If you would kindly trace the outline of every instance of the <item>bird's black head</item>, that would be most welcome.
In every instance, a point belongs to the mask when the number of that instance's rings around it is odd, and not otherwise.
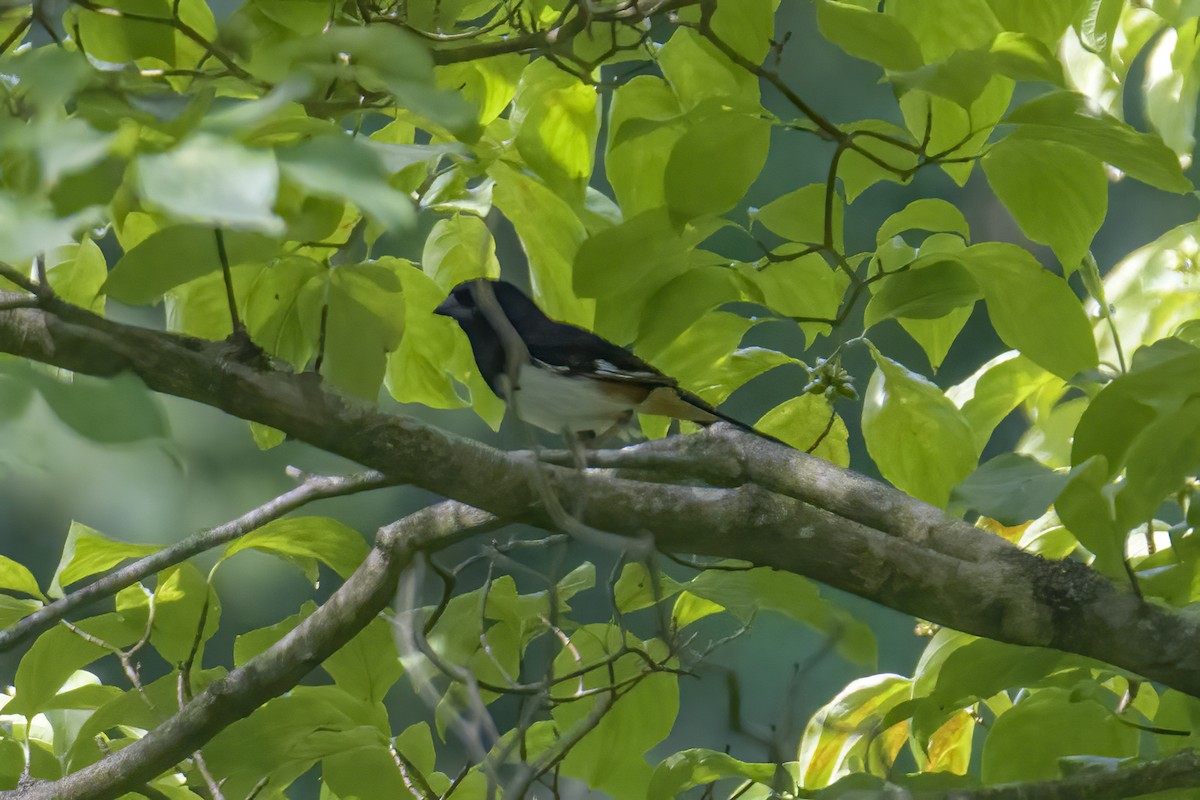
[[[462,282],[454,287],[444,301],[436,308],[434,313],[452,318],[465,328],[473,321],[486,318],[480,306],[480,295],[490,290],[506,316],[511,319],[515,316],[532,314],[538,317],[542,316],[533,303],[513,284],[500,280],[478,278]]]

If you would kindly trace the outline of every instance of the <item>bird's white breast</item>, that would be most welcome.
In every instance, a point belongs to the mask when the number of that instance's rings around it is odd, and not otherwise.
[[[604,432],[627,416],[634,406],[625,398],[611,396],[603,392],[601,383],[588,377],[564,375],[529,365],[521,366],[518,376],[519,385],[515,403],[515,411],[520,419],[549,431],[559,433],[565,430]]]

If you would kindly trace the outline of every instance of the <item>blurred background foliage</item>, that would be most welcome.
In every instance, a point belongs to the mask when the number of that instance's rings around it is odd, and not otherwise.
[[[134,387],[106,386],[93,395],[54,399],[53,389],[31,394],[31,378],[7,362],[0,373],[0,552],[11,554],[40,576],[53,573],[72,520],[126,542],[163,544],[236,516],[290,486],[286,465],[314,472],[342,472],[354,466],[291,440],[262,451],[241,420],[172,397],[147,397]],[[713,655],[714,669],[680,682],[680,718],[673,735],[654,752],[665,754],[686,746],[730,747],[743,758],[765,759],[758,738],[730,728],[727,704],[711,700],[737,686],[745,718],[792,732],[855,677],[888,672],[911,674],[928,640],[915,636],[912,618],[830,591],[873,630],[878,641],[878,663],[857,665],[826,651],[826,637],[781,616],[763,613],[736,644]],[[779,48],[765,56],[785,84],[835,124],[874,118],[904,126],[892,87],[879,80],[879,66],[852,57],[820,34],[814,3],[783,0],[774,21]],[[974,241],[1014,242],[1030,250],[1051,270],[1058,266],[1053,249],[1025,238],[978,168],[961,187],[939,169],[923,169],[906,185],[885,181],[866,188],[845,216],[845,253],[872,251],[882,222],[916,198],[943,198],[963,212]],[[262,554],[245,553],[217,574],[222,603],[221,627],[207,649],[210,661],[227,663],[236,633],[274,623],[310,598],[321,602],[330,590],[329,574],[315,590],[294,568]],[[1135,248],[1196,217],[1195,197],[1165,193],[1133,179],[1109,183],[1107,217],[1090,247],[1103,274]],[[732,157],[742,136],[770,136],[766,165],[727,217],[744,222],[773,200],[801,186],[824,183],[834,145],[780,127],[728,132]],[[369,191],[370,175],[355,175],[355,151],[347,149],[345,175],[328,175],[312,153],[295,153],[283,179],[314,188],[326,182],[357,181],[348,191],[381,228],[413,225],[409,233],[382,235],[371,254],[418,259],[445,208],[411,208]],[[886,355],[933,378],[943,388],[959,383],[1005,348],[979,304],[938,368],[893,319],[871,333]],[[401,488],[327,502],[322,510],[365,534],[430,500],[423,491]],[[135,307],[109,303],[110,316],[157,327],[165,324],[217,339],[229,332],[186,317],[188,290],[221,299],[216,276],[191,283],[165,305]],[[785,366],[737,389],[725,410],[751,421],[802,389],[809,376],[800,366]],[[525,441],[507,422],[496,432],[469,408],[433,409],[418,403],[397,403],[384,395],[384,407],[508,449]],[[377,65],[382,83],[449,128],[464,124],[458,108],[441,94],[423,92],[419,81]],[[525,284],[526,255],[512,223],[495,213],[487,219],[504,276]],[[173,170],[142,163],[142,189],[166,205],[176,196],[184,213],[197,212],[187,184],[168,183]],[[742,343],[798,354],[805,346],[792,324],[764,324],[751,329]],[[1165,102],[1153,93],[1096,89],[1136,128],[1148,128],[1148,104]],[[752,262],[762,256],[755,243],[735,230],[722,230],[705,245],[731,259]],[[579,86],[545,63],[546,74],[522,86],[526,92],[560,91],[562,113],[571,113],[571,92]],[[1021,413],[1008,415],[983,457],[1010,451],[1026,426]],[[228,206],[203,210],[207,222],[231,213],[241,222],[264,203],[249,188],[247,196],[228,198]],[[803,355],[810,364],[861,328],[862,303],[844,325]],[[847,351],[842,363],[861,394],[875,365],[866,347]],[[858,413],[844,413],[852,466],[873,474],[863,443]],[[1142,86],[1150,60],[1172,55],[1131,46],[1124,85]],[[111,230],[96,242],[110,264],[143,237],[126,223],[123,244]],[[286,52],[257,53],[250,72],[283,80],[288,69]],[[590,186],[611,196],[603,147],[593,153],[587,144],[574,157],[596,160]],[[214,137],[191,139],[191,148],[220,148],[221,127],[249,124],[234,113],[209,121]],[[559,192],[573,192],[571,171],[552,163],[535,166]],[[147,97],[145,113],[168,120],[187,111],[167,97]],[[110,295],[144,304],[143,283],[110,281]],[[795,111],[773,87],[763,85],[763,105],[785,119]],[[430,716],[427,710],[396,702],[396,726]],[[83,14],[78,32],[103,40],[104,19]],[[613,93],[601,82],[600,138],[605,139]],[[571,559],[592,559],[604,569],[611,555],[574,544]],[[1183,152],[1192,146],[1186,118],[1168,144]],[[223,25],[237,12],[236,4],[212,2],[215,21]],[[305,2],[282,12],[298,26],[316,8]],[[76,155],[97,144],[81,132],[79,142],[63,140],[63,148]],[[46,26],[32,25],[26,39],[36,45],[51,41]],[[41,3],[39,12],[56,21],[69,4]],[[616,64],[602,71],[606,81],[627,77],[629,65]],[[0,655],[0,675],[13,673],[16,653]],[[193,241],[182,234],[168,245],[175,258]],[[281,221],[265,214],[257,231],[274,234]],[[1042,90],[1021,83],[1012,106]],[[400,146],[412,136],[402,120],[392,123]],[[126,55],[115,45],[99,57],[119,63]],[[236,167],[249,175],[261,166],[248,158]],[[712,621],[710,635],[730,632],[727,622]],[[186,158],[177,148],[152,157],[165,160]],[[296,367],[307,362],[311,352],[292,353]],[[683,579],[691,573],[667,564],[666,572]],[[1180,36],[1195,28],[1195,19],[1178,24]],[[229,246],[254,248],[250,234]],[[129,430],[113,430],[111,409]],[[376,119],[362,133],[383,130]],[[481,412],[494,421],[499,406]],[[313,218],[329,212],[314,203]],[[170,36],[171,46],[194,46]],[[386,326],[373,334],[388,340]],[[586,616],[589,600],[577,605]]]

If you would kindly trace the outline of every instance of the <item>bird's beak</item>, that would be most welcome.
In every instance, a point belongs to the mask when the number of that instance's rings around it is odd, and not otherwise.
[[[461,306],[451,295],[444,300],[433,310],[435,314],[454,318],[454,311]]]

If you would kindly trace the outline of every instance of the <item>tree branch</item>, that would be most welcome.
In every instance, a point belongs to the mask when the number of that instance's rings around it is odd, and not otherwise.
[[[1193,750],[1184,750],[1165,759],[1109,771],[1088,771],[1059,780],[1015,783],[973,790],[953,791],[944,796],[944,800],[1117,800],[1169,790],[1200,786],[1200,754]]]
[[[392,484],[386,476],[374,471],[347,476],[304,475],[300,485],[234,520],[188,537],[177,543],[111,572],[99,579],[39,609],[0,632],[0,652],[7,651],[23,641],[48,629],[74,609],[112,595],[150,575],[182,562],[201,552],[224,544],[248,533],[314,500],[352,494]]]
[[[626,536],[652,531],[658,548],[681,553],[732,558],[792,571],[946,627],[1014,644],[1049,647],[1098,659],[1200,697],[1200,623],[1176,611],[1142,601],[1078,562],[1042,560],[884,485],[824,461],[718,425],[708,433],[638,446],[616,454],[593,454],[601,464],[641,463],[669,476],[702,476],[708,487],[634,481],[607,470],[586,473],[546,465],[547,478],[557,495],[578,498],[581,523]],[[227,358],[224,345],[111,322],[52,299],[42,308],[0,311],[0,351],[92,375],[110,376],[129,370],[154,390],[188,398],[287,432],[292,437],[378,470],[394,480],[418,486],[508,519],[519,518],[550,528],[528,474],[526,454],[505,453],[406,418],[389,415],[324,388],[310,376],[258,370]]]
[[[91,765],[54,782],[44,782],[0,793],[0,800],[101,800],[135,790],[197,751],[219,731],[297,684],[303,677],[357,634],[393,599],[400,574],[418,551],[436,549],[499,524],[497,517],[449,500],[426,508],[379,530],[375,545],[365,561],[326,603],[277,643],[206,688],[175,715],[137,741]]]

